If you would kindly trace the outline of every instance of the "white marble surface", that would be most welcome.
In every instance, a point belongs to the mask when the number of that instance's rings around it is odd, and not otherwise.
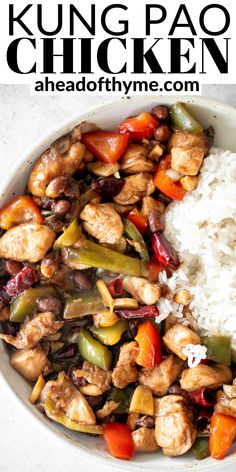
[[[83,112],[88,108],[101,104],[112,99],[112,96],[100,97],[45,97],[31,97],[27,86],[14,86],[0,85],[0,178],[2,178],[20,154],[48,129],[76,112]],[[60,446],[53,440],[47,437],[35,427],[36,425],[31,417],[25,415],[25,411],[20,409],[4,386],[0,386],[0,472],[59,472],[92,471],[94,466],[88,462],[82,461],[79,456]],[[236,105],[236,85],[228,86],[211,85],[203,88],[203,95],[227,101],[232,104]],[[226,470],[222,462],[219,470]],[[106,471],[99,465],[99,472]],[[230,469],[228,465],[227,470],[233,472],[234,468]]]

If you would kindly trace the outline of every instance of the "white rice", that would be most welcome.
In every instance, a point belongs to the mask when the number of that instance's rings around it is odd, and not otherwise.
[[[236,344],[236,154],[213,147],[210,155],[204,160],[197,189],[193,193],[188,193],[182,202],[171,203],[166,215],[166,236],[178,252],[183,263],[178,271],[168,280],[168,284],[174,292],[180,287],[189,289],[193,297],[190,307],[202,334],[231,334]]]

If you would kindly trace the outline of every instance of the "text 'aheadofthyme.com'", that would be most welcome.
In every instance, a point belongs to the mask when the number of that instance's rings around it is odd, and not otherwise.
[[[163,81],[131,80],[127,81],[123,80],[119,80],[115,77],[107,78],[109,77],[101,77],[96,80],[92,80],[84,75],[80,80],[74,81],[70,80],[66,81],[61,80],[57,81],[46,76],[43,80],[36,81],[33,87],[34,92],[49,93],[72,92],[70,93],[79,92],[83,92],[88,93],[93,92],[102,94],[107,92],[118,93],[125,95],[136,93],[144,94],[149,92],[170,93],[200,93],[201,87],[198,81],[183,80],[183,81],[178,80],[174,81],[170,80]]]

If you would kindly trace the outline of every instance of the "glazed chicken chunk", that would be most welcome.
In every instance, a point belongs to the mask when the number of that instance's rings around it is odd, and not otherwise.
[[[125,178],[125,183],[121,191],[114,198],[115,202],[121,205],[129,205],[137,203],[142,197],[152,194],[155,190],[155,186],[151,174],[142,172]]]
[[[126,387],[129,383],[136,382],[138,378],[138,371],[136,365],[136,360],[138,353],[138,344],[134,341],[132,342],[123,344],[120,349],[119,359],[112,373],[112,381],[115,387],[120,388]]]
[[[84,361],[82,369],[73,368],[73,377],[84,379],[90,384],[96,385],[97,386],[101,389],[102,393],[110,389],[111,379],[111,371],[106,371],[92,364],[87,361]]]
[[[12,260],[20,262],[28,261],[33,263],[41,260],[52,246],[55,239],[55,232],[46,225],[34,224],[21,224],[11,228],[0,238],[0,258],[12,259]]]
[[[115,210],[111,203],[98,204],[94,203],[88,203],[85,207],[80,216],[83,222],[83,227],[89,234],[98,239],[100,243],[116,244],[119,243],[123,233],[123,226],[121,218],[119,214]]]
[[[159,300],[161,293],[160,285],[148,282],[148,280],[144,278],[139,277],[125,276],[123,280],[123,286],[126,291],[141,304],[148,305],[153,305]]]
[[[170,457],[178,456],[187,452],[192,446],[197,436],[197,432],[193,425],[193,414],[186,404],[183,397],[176,395],[168,395],[156,400],[156,413],[155,436],[157,444],[163,448],[163,453]]]
[[[232,416],[236,418],[236,384],[235,379],[233,385],[223,385],[223,391],[219,390],[217,393],[216,398],[217,402],[215,406],[215,412],[220,413],[227,415]]]
[[[183,370],[184,363],[179,359],[173,355],[169,355],[157,366],[152,369],[142,368],[139,377],[139,383],[147,387],[151,390],[153,394],[159,397],[166,395],[169,387],[177,378]]]
[[[116,410],[116,409],[119,405],[119,403],[112,400],[110,400],[106,402],[102,408],[96,411],[96,414],[97,418],[101,420],[109,416],[112,412]]]
[[[73,384],[69,378],[64,372],[60,372],[58,376],[57,380],[48,381],[44,387],[41,396],[41,402],[44,407],[44,405],[46,400],[51,400],[55,406],[57,410],[64,412],[68,418],[76,422],[81,422],[88,425],[92,425],[96,423],[96,418],[94,412],[85,398],[80,392]],[[47,415],[49,410],[46,410]]]
[[[166,346],[179,357],[184,360],[187,360],[187,355],[183,353],[183,349],[189,344],[201,344],[201,341],[199,335],[187,327],[181,324],[177,324],[168,330],[163,338],[163,340]]]
[[[11,363],[12,367],[24,377],[28,380],[32,381],[36,381],[40,374],[47,375],[50,371],[51,366],[49,360],[48,362],[47,356],[40,346],[38,346],[33,349],[24,349],[14,352],[11,357]]]
[[[121,163],[121,171],[127,174],[135,174],[139,172],[150,172],[154,171],[155,165],[153,161],[147,159],[148,152],[149,152],[147,148],[140,144],[133,143],[128,146],[122,158]]]
[[[213,141],[213,137],[207,135],[207,133],[203,131],[199,133],[195,134],[184,131],[180,131],[173,134],[169,142],[169,146],[171,150],[171,165],[172,169],[182,174],[194,176],[198,174],[201,165],[204,157],[208,154],[209,150],[212,145]]]
[[[138,452],[153,452],[157,450],[158,446],[155,437],[155,433],[154,429],[145,427],[142,427],[132,432],[132,436],[134,444],[135,451]]]
[[[38,344],[40,340],[54,334],[62,327],[64,323],[60,321],[56,321],[56,317],[54,313],[50,312],[46,312],[37,315],[37,316],[30,320],[25,322],[16,337],[10,335],[0,334],[0,338],[4,340],[18,349],[29,349],[34,347]]]
[[[206,387],[210,389],[216,389],[222,385],[226,383],[230,383],[232,379],[232,373],[229,367],[219,364],[211,365],[200,364],[193,368],[185,369],[182,373],[180,381],[181,387],[188,392],[191,392],[197,389],[202,387]]]
[[[148,217],[150,212],[153,210],[157,210],[161,213],[164,213],[165,209],[165,205],[161,202],[150,196],[147,196],[143,198],[142,203],[142,212],[144,215]]]

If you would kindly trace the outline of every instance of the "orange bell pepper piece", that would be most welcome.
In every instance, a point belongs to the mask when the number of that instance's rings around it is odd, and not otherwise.
[[[165,158],[161,160],[154,174],[154,183],[157,188],[164,194],[170,198],[174,200],[179,200],[179,201],[183,199],[186,193],[180,182],[173,182],[166,174],[166,169],[170,168],[171,160],[171,156],[169,153]]]
[[[211,420],[210,429],[210,435],[209,442],[210,454],[212,458],[220,460],[224,458],[234,441],[236,437],[236,418],[224,414],[218,413],[214,413]]]
[[[158,127],[158,123],[148,112],[143,112],[137,116],[125,119],[124,121],[120,123],[119,128],[120,133],[124,134],[129,133],[131,139],[138,141],[142,140],[144,138],[150,138],[153,134],[154,129]]]
[[[129,139],[129,135],[123,135],[115,132],[107,131],[92,131],[82,135],[82,142],[91,153],[96,157],[103,162],[108,164],[117,162],[124,152],[128,144]]]
[[[112,422],[105,425],[104,428],[103,434],[109,450],[112,456],[121,459],[127,460],[131,459],[134,453],[134,445],[131,432],[129,428],[126,424],[116,423],[117,422]]]
[[[31,197],[27,196],[20,196],[15,198],[8,203],[3,207],[1,208],[0,213],[0,227],[5,230],[7,230],[14,226],[24,223],[34,223],[41,224],[43,221],[43,217],[40,210]]]
[[[137,364],[147,368],[153,368],[161,362],[162,358],[162,350],[161,341],[159,333],[153,324],[148,320],[143,323],[139,325],[137,335],[135,339],[139,345],[139,353],[136,360]]]

